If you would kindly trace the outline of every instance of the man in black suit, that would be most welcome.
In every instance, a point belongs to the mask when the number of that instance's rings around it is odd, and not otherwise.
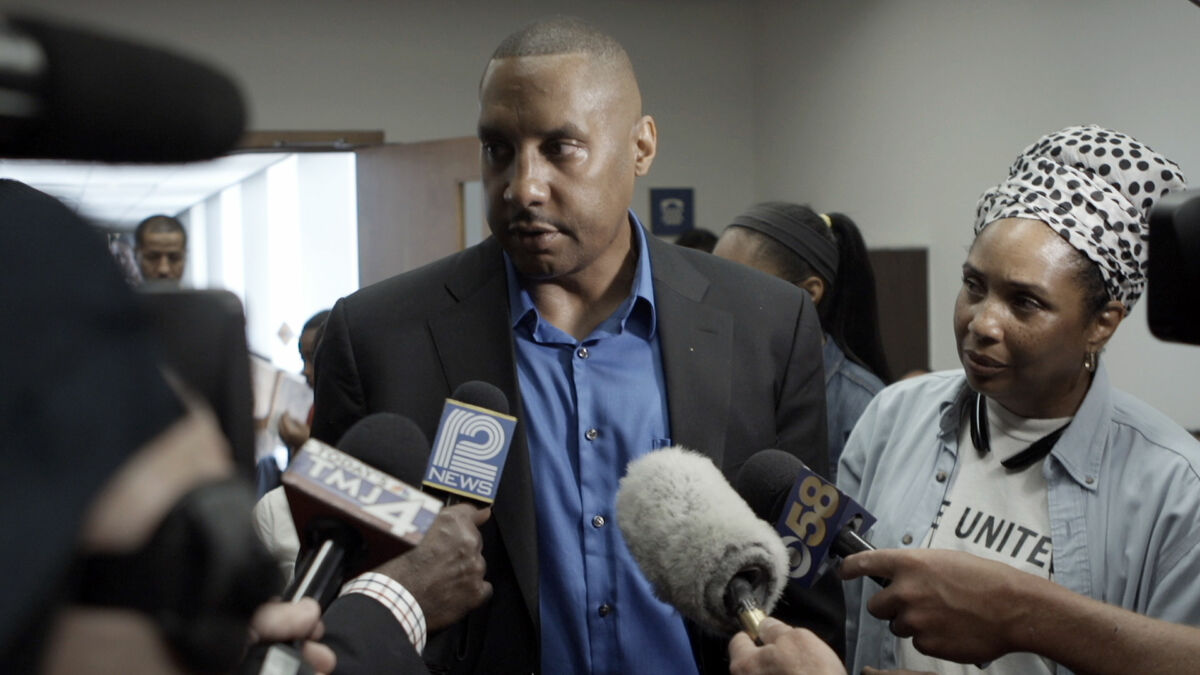
[[[765,274],[648,236],[630,208],[636,176],[646,175],[656,154],[655,120],[642,112],[640,92],[626,52],[614,39],[575,19],[554,19],[533,24],[507,38],[490,59],[480,86],[481,165],[492,238],[457,254],[361,290],[335,304],[317,355],[314,438],[333,442],[360,417],[382,410],[406,414],[433,437],[445,397],[469,379],[493,383],[506,394],[519,421],[489,522],[481,528],[492,598],[453,627],[431,637],[424,660],[452,672],[723,672],[727,667],[724,639],[705,636],[652,596],[612,522],[615,487],[629,460],[662,445],[679,444],[705,453],[730,477],[754,451],[775,447],[794,453],[820,473],[827,469],[820,326],[807,294]],[[777,612],[841,648],[844,617],[840,589],[832,578],[812,592],[790,587]]]

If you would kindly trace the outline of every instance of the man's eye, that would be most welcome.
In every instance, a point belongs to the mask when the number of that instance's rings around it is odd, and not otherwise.
[[[573,143],[560,140],[552,140],[546,142],[543,146],[543,151],[547,157],[555,158],[559,158],[571,156],[580,151],[580,147]]]
[[[1014,305],[1019,308],[1025,310],[1034,310],[1039,309],[1043,306],[1038,299],[1031,296],[1021,295],[1014,300]]]
[[[483,143],[483,151],[485,156],[489,161],[494,162],[503,160],[507,155],[507,148],[505,145],[498,143]]]

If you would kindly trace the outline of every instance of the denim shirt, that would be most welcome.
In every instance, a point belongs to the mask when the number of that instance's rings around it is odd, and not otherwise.
[[[1200,442],[1160,412],[1132,396],[1112,388],[1102,362],[1074,419],[1041,467],[1047,482],[1055,581],[1072,591],[1158,619],[1200,626],[1200,472]],[[869,405],[848,440],[839,466],[838,485],[879,518],[869,536],[879,548],[912,548],[921,546],[948,492],[957,465],[960,424],[970,391],[962,371],[947,371],[899,382],[883,390]],[[897,668],[896,640],[886,623],[871,616],[865,606],[879,588],[874,581],[861,579],[846,583],[848,672],[859,672],[864,665],[886,669]],[[1057,673],[1071,672],[1058,665]]]
[[[824,337],[823,358],[825,377],[827,422],[831,477],[836,480],[836,469],[846,441],[855,424],[871,400],[885,386],[878,377],[862,366],[849,359],[827,332]]]

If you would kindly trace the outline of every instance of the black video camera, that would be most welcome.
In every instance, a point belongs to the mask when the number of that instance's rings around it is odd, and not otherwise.
[[[1149,214],[1149,275],[1147,293],[1149,330],[1158,338],[1165,341],[1200,345],[1200,190],[1188,190],[1168,194],[1158,201]]]

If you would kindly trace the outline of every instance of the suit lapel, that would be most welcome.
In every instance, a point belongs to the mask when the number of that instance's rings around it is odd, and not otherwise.
[[[733,321],[728,313],[702,303],[710,281],[685,259],[674,247],[651,236],[646,236],[652,260],[656,307],[673,442],[708,455],[718,466],[722,465],[731,392]]]
[[[534,625],[538,627],[538,569],[536,523],[528,449],[524,425],[520,419],[521,403],[515,375],[513,336],[510,325],[506,277],[499,247],[493,239],[488,239],[462,258],[446,289],[459,301],[452,309],[430,320],[429,325],[445,375],[452,389],[465,381],[478,380],[496,385],[508,398],[511,414],[518,417],[518,425],[504,468],[493,511],[493,518],[502,538]]]

